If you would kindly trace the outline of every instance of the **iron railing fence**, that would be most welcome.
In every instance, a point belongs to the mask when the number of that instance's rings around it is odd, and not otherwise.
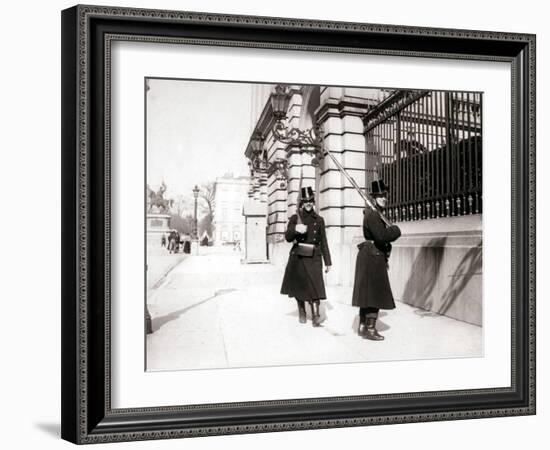
[[[482,213],[482,94],[475,92],[408,91],[396,91],[377,109],[370,112],[366,124],[367,152],[371,155],[378,155],[377,172],[389,188],[387,215],[389,219],[396,222]]]

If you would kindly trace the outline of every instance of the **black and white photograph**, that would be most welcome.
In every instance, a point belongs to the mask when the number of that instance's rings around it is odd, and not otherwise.
[[[484,357],[483,243],[483,91],[372,87],[367,77],[363,86],[342,86],[148,77],[144,81],[145,162],[144,201],[145,242],[145,371],[167,371]]]
[[[549,153],[543,150],[548,139],[548,25],[541,2],[491,4],[466,0],[451,8],[433,0],[382,2],[317,2],[232,0],[118,0],[83,5],[68,1],[8,3],[2,30],[5,67],[3,72],[4,176],[4,253],[3,399],[7,428],[2,434],[3,448],[62,449],[83,443],[137,448],[326,449],[349,447],[464,450],[471,448],[536,448],[546,433],[550,398],[546,383],[548,330],[543,321],[548,312],[548,279],[545,187]]]

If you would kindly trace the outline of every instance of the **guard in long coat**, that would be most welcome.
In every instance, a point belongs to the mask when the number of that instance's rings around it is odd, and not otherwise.
[[[306,323],[305,301],[311,304],[313,326],[320,326],[319,304],[321,299],[326,299],[326,295],[322,271],[324,261],[326,273],[331,269],[331,258],[326,235],[324,219],[314,211],[314,194],[311,187],[302,188],[299,212],[300,216],[300,224],[297,213],[290,217],[285,235],[286,240],[294,244],[291,248],[281,288],[281,294],[287,295],[296,299],[298,305],[299,319],[300,323]],[[300,243],[313,244],[313,251],[311,256],[301,256],[298,247]]]
[[[387,190],[382,180],[372,182],[372,195],[375,200],[378,210],[366,209],[363,221],[363,231],[365,242],[359,244],[359,252],[357,256],[353,294],[352,305],[360,308],[359,335],[371,340],[382,340],[385,338],[376,331],[376,323],[380,309],[395,309],[395,304],[388,277],[388,262],[391,250],[391,243],[400,237],[401,231],[397,225],[387,226],[382,220],[379,212],[383,210],[387,201]]]

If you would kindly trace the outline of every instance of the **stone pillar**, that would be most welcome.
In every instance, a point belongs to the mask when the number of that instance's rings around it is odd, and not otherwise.
[[[271,262],[278,266],[285,266],[290,245],[286,242],[284,235],[289,217],[296,213],[301,177],[303,186],[311,186],[315,188],[315,169],[311,164],[311,157],[304,153],[298,147],[291,147],[274,140],[271,133],[268,139],[268,160],[272,162],[279,158],[287,158],[287,180],[286,187],[281,187],[281,181],[274,176],[270,177],[268,184],[268,227],[269,257]],[[286,127],[291,128],[299,128],[303,100],[301,91],[293,88],[287,114]]]
[[[258,174],[255,174],[253,178],[253,200],[258,201],[260,201],[260,182],[258,176]]]
[[[290,217],[295,213],[298,200],[302,165],[302,160],[301,155],[298,149],[293,148],[289,150],[287,155],[288,165],[287,202],[287,216]]]
[[[262,173],[260,174],[259,175],[259,201],[264,204],[267,203],[267,175],[266,173]]]
[[[287,147],[288,172],[288,186],[287,209],[287,216],[289,217],[296,213],[299,194],[300,184],[302,180],[302,187],[308,186],[314,186],[315,176],[311,182],[311,173],[304,171],[304,161],[302,157],[302,153],[298,147]],[[302,96],[300,92],[294,91],[291,97],[289,104],[287,124],[288,128],[299,128],[300,122],[300,117],[302,110]]]
[[[357,238],[362,232],[364,201],[351,184],[339,170],[328,155],[321,163],[319,181],[319,212],[325,219],[329,244],[331,250],[334,268],[329,274],[327,282],[334,285],[350,285],[353,281]],[[317,113],[321,125],[324,131],[324,145],[338,160],[361,189],[365,189],[365,138],[363,132],[362,116],[367,112],[369,101],[363,97],[360,89],[329,87],[321,89],[321,104]]]
[[[273,174],[267,178],[267,201],[268,211],[267,209],[268,219],[267,221],[268,227],[267,233],[268,237],[268,243],[271,245],[283,241],[287,219],[287,193],[288,185],[281,185],[282,181],[277,179],[276,174]],[[278,159],[286,159],[285,145],[273,139],[271,132],[266,140],[266,145],[268,156],[268,164],[272,164]]]

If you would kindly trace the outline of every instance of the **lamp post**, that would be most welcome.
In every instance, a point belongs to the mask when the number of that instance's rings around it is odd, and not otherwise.
[[[199,242],[198,231],[197,210],[197,205],[198,197],[200,190],[196,184],[193,190],[192,190],[194,198],[194,220],[193,233],[193,237],[196,241],[197,249],[197,253],[198,255]]]

